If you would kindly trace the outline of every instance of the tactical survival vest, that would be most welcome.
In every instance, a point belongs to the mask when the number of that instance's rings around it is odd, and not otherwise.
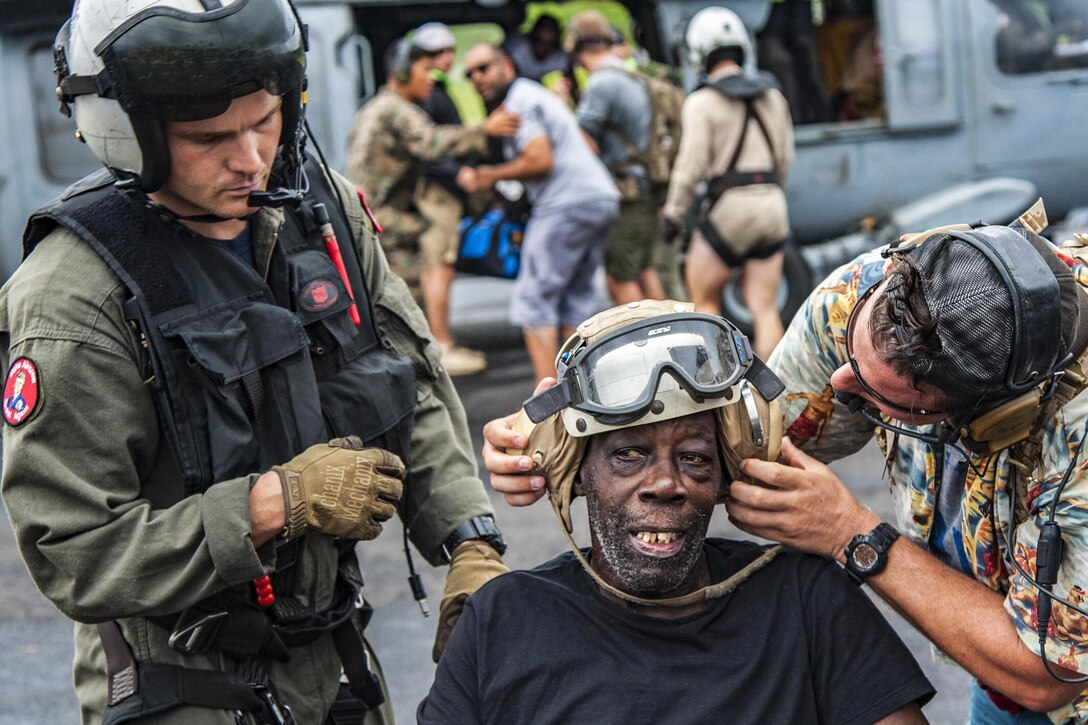
[[[311,190],[298,208],[289,208],[271,255],[252,268],[224,245],[195,235],[165,214],[156,214],[142,198],[118,190],[109,172],[93,174],[32,215],[23,239],[25,256],[56,226],[66,226],[94,249],[123,283],[129,294],[123,309],[147,350],[148,381],[162,429],[185,483],[171,498],[178,500],[223,481],[270,469],[313,445],[339,436],[358,435],[368,445],[386,448],[407,462],[416,396],[412,361],[396,352],[378,329],[353,235],[335,192],[320,167],[308,162]],[[301,646],[332,630],[348,676],[358,663],[345,657],[345,651],[363,652],[350,621],[362,581],[351,545],[338,546],[339,576],[334,600],[327,611],[305,611],[291,596],[296,550],[312,543],[305,537],[277,549],[276,602],[267,612],[257,607],[250,586],[227,590],[176,616],[148,618],[172,633],[170,646],[184,654],[215,648],[238,660],[287,659],[287,647]],[[110,662],[109,722],[118,723],[169,706],[187,703],[252,711],[268,705],[253,690],[254,677],[207,672],[159,664],[139,663],[138,678],[148,686],[125,687],[134,677]],[[314,212],[323,203],[337,236],[353,299],[326,247]],[[125,659],[136,669],[114,622],[100,629],[108,658]],[[372,707],[382,699],[364,662],[362,674],[352,679],[352,690]],[[232,631],[214,614],[229,611]],[[354,324],[350,309],[354,304],[361,322]],[[173,689],[151,683],[174,682]]]
[[[347,434],[359,435],[366,443],[391,450],[407,461],[415,394],[411,362],[391,350],[376,327],[369,294],[346,220],[330,212],[361,321],[357,327],[348,315],[352,300],[308,211],[318,202],[332,212],[340,208],[320,169],[310,168],[311,196],[298,210],[289,210],[270,259],[256,261],[267,273],[267,281],[222,244],[192,235],[180,225],[150,211],[139,200],[117,190],[109,173],[96,173],[32,216],[23,242],[26,255],[58,224],[73,230],[99,254],[130,291],[124,310],[147,346],[151,388],[160,420],[185,482],[184,495],[201,492],[216,482],[270,469],[316,443]]]

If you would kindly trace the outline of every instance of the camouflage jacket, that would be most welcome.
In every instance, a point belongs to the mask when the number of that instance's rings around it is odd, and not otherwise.
[[[487,150],[487,138],[480,126],[436,125],[421,108],[384,87],[358,111],[348,142],[347,176],[365,192],[368,201],[379,214],[382,207],[392,207],[403,212],[410,208],[411,200],[425,163],[451,158],[460,158],[475,153],[484,154]]]

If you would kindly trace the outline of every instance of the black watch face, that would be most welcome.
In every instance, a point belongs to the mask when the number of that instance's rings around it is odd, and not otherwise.
[[[862,571],[869,571],[876,565],[879,559],[879,555],[876,549],[870,544],[866,542],[860,542],[854,549],[852,555],[852,559],[856,567]]]

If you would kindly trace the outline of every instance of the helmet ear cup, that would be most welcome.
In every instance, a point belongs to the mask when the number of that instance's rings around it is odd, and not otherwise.
[[[778,399],[766,401],[755,388],[750,387],[751,399],[754,407],[755,418],[751,416],[751,410],[744,401],[722,407],[715,411],[718,421],[718,431],[719,445],[731,478],[739,480],[751,480],[741,472],[740,464],[743,459],[752,458],[774,461],[779,455],[783,433],[782,417]]]
[[[534,462],[533,473],[545,475],[549,499],[568,533],[572,533],[571,504],[575,496],[574,487],[588,444],[588,438],[576,438],[568,434],[560,415],[554,415],[534,425],[523,408],[519,413],[512,427],[514,431],[527,436],[529,445],[523,450],[506,450],[510,455],[528,455]]]

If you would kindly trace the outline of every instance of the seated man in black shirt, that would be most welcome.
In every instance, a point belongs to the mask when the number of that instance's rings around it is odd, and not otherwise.
[[[679,303],[645,301],[608,310],[583,323],[558,355],[559,384],[528,400],[515,427],[528,435],[526,451],[547,479],[549,497],[569,538],[571,501],[576,494],[586,497],[592,548],[568,552],[532,570],[511,572],[485,585],[469,601],[440,662],[433,687],[417,712],[421,723],[735,722],[740,723],[926,723],[919,707],[935,692],[895,632],[834,561],[748,542],[706,538],[710,517],[743,457],[776,458],[782,435],[775,399],[783,387],[732,324]]]

